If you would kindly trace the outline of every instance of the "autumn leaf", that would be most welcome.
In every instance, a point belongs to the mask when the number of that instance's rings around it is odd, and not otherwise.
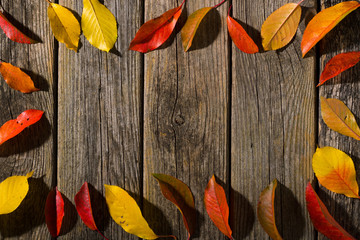
[[[29,178],[33,175],[33,171],[24,176],[15,176],[9,177],[2,182],[0,184],[0,215],[10,213],[17,209],[27,194],[29,190],[28,178]]]
[[[341,194],[343,194],[349,197],[356,198],[360,198],[358,194],[359,190],[359,187],[356,181],[356,174],[354,164],[352,160],[348,155],[341,151],[337,149],[330,147],[324,147],[322,148],[317,148],[316,152],[313,156],[312,166],[316,176],[321,184],[322,185],[329,190]]]
[[[39,121],[41,118],[44,112],[39,110],[30,109],[25,111],[18,116],[17,119],[11,120],[10,120],[0,127],[0,145],[4,143],[6,141],[14,137],[24,130],[27,127]]]
[[[186,184],[179,180],[171,176],[163,174],[153,174],[153,175],[159,183],[162,193],[166,199],[174,203],[181,213],[183,217],[184,224],[189,234],[189,238],[194,233],[196,225],[196,214],[195,207],[194,198],[189,188]]]
[[[55,237],[59,236],[61,228],[64,215],[64,202],[61,194],[57,187],[50,191],[47,197],[45,207],[45,218],[48,229],[52,237]]]
[[[116,20],[113,14],[103,5],[97,0],[83,0],[83,11],[81,19],[81,24],[84,35],[93,46],[103,51],[109,52],[113,47],[117,39],[117,25]]]
[[[198,10],[191,14],[188,18],[184,26],[181,31],[181,35],[183,47],[185,52],[189,50],[191,46],[197,30],[201,22],[207,14],[207,13],[214,8],[211,7],[206,7]]]
[[[301,17],[301,9],[300,5],[302,1],[298,3],[289,3],[281,7],[272,13],[265,21],[262,26],[261,31],[261,35],[263,39],[262,43],[265,51],[274,50],[280,49],[288,44],[292,39],[296,33]]]
[[[95,222],[92,211],[90,196],[89,190],[87,181],[82,186],[78,193],[76,194],[74,199],[75,201],[76,209],[84,224],[92,230],[96,230],[100,235],[107,239],[98,229]]]
[[[323,10],[314,17],[309,23],[306,28],[304,32],[302,41],[301,46],[302,52],[303,58],[309,50],[313,47],[330,31],[342,20],[349,14],[360,6],[360,3],[356,1],[345,1]]]
[[[282,238],[279,233],[276,226],[275,216],[274,205],[275,192],[277,185],[277,179],[274,179],[272,183],[266,188],[262,191],[260,197],[257,208],[257,213],[258,219],[261,225],[266,232],[272,239],[277,240],[281,240]]]
[[[117,186],[109,185],[105,185],[105,196],[109,211],[112,218],[116,223],[122,227],[125,231],[129,233],[145,239],[156,239],[164,236],[159,236],[155,234],[146,221],[142,215],[141,211],[136,202],[126,191],[121,188]],[[166,236],[168,237],[172,237],[176,239],[174,236]]]
[[[327,99],[321,96],[321,114],[323,119],[327,126],[333,130],[342,134],[353,138],[360,141],[360,130],[357,124],[354,116],[351,112],[343,102],[337,99]]]
[[[217,183],[214,174],[208,184],[205,190],[204,199],[205,206],[208,214],[211,219],[218,229],[229,238],[232,239],[232,231],[228,223],[229,214],[229,210],[224,189]]]
[[[243,52],[250,54],[256,53],[259,51],[258,47],[253,40],[239,23],[228,14],[227,19],[227,25],[230,36],[232,40],[238,49],[239,49]],[[230,13],[230,8],[229,11]]]
[[[136,34],[134,39],[131,41],[129,49],[132,50],[144,53],[154,50],[161,46],[170,36],[173,31],[180,16],[182,12],[182,7],[185,1],[178,7],[170,10],[169,10],[159,17],[148,21],[142,25]]]
[[[318,85],[316,86],[320,86],[328,80],[338,75],[342,72],[352,67],[357,64],[360,60],[360,51],[357,52],[354,52],[342,53],[335,56],[331,59],[329,61],[325,66],[325,67],[320,77],[320,81]]]
[[[332,240],[356,240],[340,226],[330,214],[327,209],[323,203],[319,198],[309,182],[306,188],[306,195],[307,209],[313,224],[317,231],[321,232],[323,234],[327,237]]]
[[[48,15],[52,31],[56,39],[61,43],[65,43],[66,47],[77,52],[80,35],[81,30],[80,29],[80,24],[71,11],[64,7],[58,4],[49,2]]]
[[[3,77],[5,81],[10,87],[23,93],[30,93],[35,91],[39,91],[39,89],[35,88],[34,84],[30,76],[25,73],[19,68],[9,63],[4,62],[0,62],[0,72]]]
[[[19,30],[6,18],[4,14],[0,11],[0,27],[1,27],[8,38],[15,42],[22,43],[31,44],[38,43],[38,41],[34,40],[27,36]]]

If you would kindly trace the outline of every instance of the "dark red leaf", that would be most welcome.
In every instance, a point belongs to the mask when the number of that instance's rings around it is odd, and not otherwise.
[[[25,111],[18,116],[17,119],[11,120],[10,120],[0,127],[0,145],[6,141],[14,137],[24,130],[27,127],[39,121],[41,118],[44,112],[39,110],[30,109]]]
[[[224,189],[217,183],[214,174],[208,184],[205,190],[204,197],[204,201],[207,212],[209,216],[218,229],[229,238],[232,239],[232,231],[228,223],[229,213],[229,208],[227,202],[226,195]]]
[[[324,83],[328,80],[336,76],[342,72],[352,67],[357,64],[360,60],[360,51],[356,51],[358,52],[354,52],[342,53],[335,56],[331,59],[329,61],[326,65],[320,77],[320,80],[318,86],[322,85]]]
[[[13,41],[20,43],[33,44],[38,42],[34,40],[27,36],[19,30],[11,23],[9,21],[0,10],[0,26],[3,30],[8,38],[12,40]]]
[[[95,223],[95,222],[92,211],[90,196],[89,190],[87,181],[82,186],[79,191],[75,196],[74,201],[75,199],[75,205],[78,213],[85,225],[91,229],[91,230],[95,230],[106,239],[107,239],[98,229]]]
[[[258,47],[252,39],[247,33],[241,25],[234,19],[228,15],[227,19],[227,23],[228,29],[230,36],[237,48],[246,53],[251,54],[256,53],[259,51]]]
[[[48,194],[45,206],[45,218],[48,229],[52,237],[56,237],[59,235],[64,215],[64,202],[60,192],[56,188],[52,190]]]
[[[182,12],[182,7],[185,1],[178,7],[170,10],[169,10],[159,17],[151,20],[142,25],[136,34],[134,39],[131,41],[129,49],[132,50],[144,53],[154,50],[161,46],[170,36],[173,31],[180,16]]]
[[[311,219],[313,224],[316,229],[327,237],[332,240],[356,240],[340,226],[330,214],[325,206],[319,198],[309,182],[306,188],[306,196],[307,208]]]

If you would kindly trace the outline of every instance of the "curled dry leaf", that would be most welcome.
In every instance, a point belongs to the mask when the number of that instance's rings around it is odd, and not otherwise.
[[[184,26],[181,31],[181,35],[183,47],[185,52],[189,50],[191,46],[197,30],[201,22],[207,14],[207,13],[214,8],[211,7],[206,7],[198,10],[191,14],[188,18]]]
[[[330,214],[325,206],[318,196],[309,182],[306,188],[306,195],[307,209],[313,224],[316,229],[327,237],[332,240],[356,240],[340,226]]]
[[[0,11],[0,27],[1,27],[8,38],[15,42],[29,44],[33,44],[38,42],[34,40],[27,36],[18,29],[6,18],[4,14]]]
[[[316,152],[313,156],[312,166],[315,173],[321,185],[331,191],[338,193],[343,194],[349,197],[356,198],[360,198],[358,194],[359,192],[359,187],[356,180],[356,174],[354,164],[352,160],[348,155],[341,151],[337,149],[330,147],[325,147],[321,148],[317,148]]]
[[[204,201],[207,212],[209,216],[218,229],[229,238],[232,239],[232,231],[228,223],[229,213],[229,208],[227,202],[226,195],[224,189],[217,183],[214,174],[208,184],[205,190],[204,197]]]
[[[148,21],[142,25],[136,34],[134,39],[131,41],[129,49],[132,50],[144,53],[154,50],[161,46],[171,35],[182,12],[182,7],[185,1],[178,7],[170,10],[169,10],[159,17]]]
[[[253,40],[239,23],[228,14],[227,19],[227,25],[230,36],[237,48],[246,53],[251,54],[256,53],[259,51],[258,47]]]
[[[58,4],[49,2],[48,13],[51,28],[54,35],[56,39],[60,42],[65,44],[67,48],[68,48],[77,52],[80,35],[81,30],[80,29],[80,24],[71,11],[64,7]]]
[[[281,7],[272,13],[265,21],[262,26],[261,31],[261,35],[263,39],[262,43],[265,51],[274,50],[280,49],[288,44],[292,39],[295,35],[301,18],[301,9],[300,4],[302,1],[297,4],[295,3],[289,3]]]
[[[354,116],[351,112],[343,102],[337,99],[327,99],[321,96],[321,114],[324,121],[328,127],[335,131],[339,133],[353,138],[360,141],[360,130],[357,124]]]
[[[276,226],[275,216],[274,205],[275,194],[275,190],[277,186],[277,179],[274,179],[272,183],[266,188],[262,191],[259,200],[257,208],[257,216],[260,223],[263,228],[270,237],[275,240],[281,240],[282,238],[279,233]]]
[[[34,84],[30,76],[25,73],[19,68],[9,63],[4,62],[0,62],[0,72],[6,82],[10,87],[23,93],[30,93],[35,91],[39,91],[39,89],[35,88]]]
[[[304,32],[303,37],[301,44],[303,58],[309,50],[313,47],[330,31],[342,20],[349,14],[360,6],[360,3],[356,1],[346,1],[338,4],[334,6],[327,8],[323,10],[314,17],[309,23],[306,28]]]
[[[181,213],[183,217],[184,224],[189,234],[189,238],[194,233],[196,225],[196,215],[194,199],[190,189],[186,184],[179,180],[171,176],[163,174],[153,174],[159,183],[162,193],[164,197],[174,203]]]
[[[57,188],[57,187],[52,190],[49,193],[46,200],[45,209],[45,216],[46,224],[51,235],[51,236],[55,238],[55,237],[59,236],[61,228],[64,215],[64,201],[60,192]]]
[[[87,181],[82,186],[79,191],[75,196],[74,200],[75,200],[76,209],[84,224],[92,230],[96,230],[100,235],[107,239],[98,229],[95,222],[93,215],[89,190]]]
[[[119,187],[110,185],[105,185],[105,196],[111,217],[118,224],[127,232],[135,235],[141,238],[148,239],[156,239],[163,236],[157,236],[149,226],[147,222],[142,215],[141,211],[136,202],[126,191]],[[172,237],[176,239],[174,236],[166,236],[168,237]]]
[[[357,64],[360,60],[360,51],[355,52],[354,50],[354,52],[342,53],[335,56],[331,59],[329,61],[325,66],[325,67],[320,77],[319,84],[316,86],[319,86],[323,84],[328,80],[338,75],[342,72],[352,67]]]
[[[34,124],[40,120],[44,112],[39,110],[30,109],[25,111],[18,116],[17,119],[7,121],[4,125],[1,126],[0,131],[0,145],[4,143],[6,141],[14,137],[24,130],[27,127],[33,124]]]
[[[24,176],[15,176],[9,177],[2,182],[0,184],[0,215],[10,213],[17,209],[27,194],[29,190],[28,178],[29,178],[33,175],[33,171]]]
[[[102,4],[97,0],[83,0],[83,11],[81,19],[81,24],[84,35],[93,46],[103,51],[109,52],[113,47],[117,39],[117,25],[116,20],[113,14]]]

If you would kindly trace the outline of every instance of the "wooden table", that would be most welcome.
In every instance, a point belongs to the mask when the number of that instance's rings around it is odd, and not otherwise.
[[[81,47],[77,54],[55,41],[49,26],[46,1],[14,0],[1,2],[4,9],[21,28],[35,38],[41,39],[42,43],[28,46],[15,43],[0,34],[1,59],[27,70],[42,91],[26,95],[12,90],[3,81],[0,87],[0,124],[31,108],[45,110],[45,116],[40,122],[0,147],[1,180],[13,175],[23,175],[31,170],[36,171],[30,182],[30,193],[15,213],[0,216],[1,239],[50,239],[43,214],[45,201],[50,188],[57,186],[66,198],[66,212],[61,239],[102,239],[100,235],[86,227],[76,213],[73,198],[85,180],[91,184],[92,198],[96,205],[94,214],[99,227],[109,239],[138,239],[124,232],[109,216],[104,197],[104,184],[119,185],[134,196],[154,231],[159,234],[174,234],[180,239],[187,238],[180,211],[162,196],[158,184],[150,173],[163,173],[175,176],[189,185],[195,197],[199,226],[194,239],[225,239],[209,219],[203,204],[203,193],[209,179],[214,173],[225,187],[229,201],[234,239],[269,239],[256,218],[256,205],[261,191],[276,177],[281,184],[276,193],[276,211],[278,228],[284,239],[326,239],[314,230],[306,210],[305,189],[307,182],[314,179],[310,161],[317,146],[332,146],[344,151],[352,156],[360,174],[360,151],[359,142],[332,131],[322,122],[319,106],[319,96],[339,98],[359,117],[360,67],[354,67],[319,88],[315,87],[325,63],[337,53],[360,49],[359,32],[360,11],[354,12],[329,34],[304,60],[301,56],[300,43],[305,25],[316,11],[340,2],[340,0],[309,0],[304,3],[301,25],[292,43],[281,50],[252,55],[242,53],[232,43],[227,33],[226,18],[230,1],[209,14],[197,35],[192,51],[184,53],[179,34],[172,36],[162,49],[144,55],[128,50],[129,43],[143,22],[158,16],[167,10],[178,6],[181,1],[167,0],[104,0],[105,4],[117,18],[119,38],[112,53],[103,52],[91,46],[85,38],[81,37]],[[283,0],[233,0],[233,16],[239,20],[259,45],[261,40],[259,31],[264,20],[275,10],[289,1]],[[319,186],[318,193],[337,221],[355,237],[360,238],[360,201],[327,191]],[[177,29],[184,24],[187,15],[202,7],[213,6],[219,2],[214,0],[188,0]],[[82,10],[82,1],[59,0],[59,3],[75,11],[79,20]]]

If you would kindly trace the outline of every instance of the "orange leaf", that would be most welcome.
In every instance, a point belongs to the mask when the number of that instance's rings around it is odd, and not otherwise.
[[[306,195],[307,209],[313,224],[316,229],[327,237],[332,240],[356,240],[340,226],[330,214],[327,209],[314,190],[309,182],[306,188]]]
[[[349,197],[356,198],[360,198],[358,194],[359,190],[358,185],[356,181],[356,174],[354,164],[352,160],[348,155],[341,151],[337,149],[330,147],[324,147],[322,148],[317,148],[316,152],[313,156],[313,160],[312,165],[314,171],[321,185],[330,190],[337,193],[343,194]]]
[[[229,214],[229,210],[224,189],[217,183],[214,174],[208,184],[205,190],[204,199],[205,206],[208,214],[211,219],[218,229],[229,238],[232,239],[232,231],[228,223]]]
[[[208,12],[214,8],[211,7],[206,7],[198,10],[191,14],[188,18],[184,26],[181,31],[181,36],[184,49],[185,52],[189,50],[192,44],[194,37],[199,26],[201,22]]]
[[[275,190],[277,186],[277,179],[274,179],[272,183],[266,188],[261,193],[257,208],[257,213],[258,219],[261,225],[266,232],[272,239],[277,240],[281,240],[282,238],[279,233],[276,226],[274,207]]]
[[[353,138],[360,141],[360,130],[357,124],[354,116],[351,112],[343,102],[337,99],[327,99],[321,96],[321,111],[322,117],[327,126],[333,130],[342,134]]]
[[[347,2],[342,2],[334,6],[327,8],[323,10],[314,17],[309,23],[306,28],[304,32],[302,41],[301,46],[303,58],[309,50],[313,47],[330,31],[342,20],[349,14],[360,6],[360,3],[356,1],[345,1]]]
[[[247,33],[241,25],[234,19],[228,15],[227,20],[227,24],[229,33],[232,40],[237,47],[237,48],[246,53],[250,54],[257,53],[259,50],[257,46],[253,40]]]
[[[196,225],[196,214],[194,200],[193,196],[190,189],[186,184],[179,180],[171,176],[163,174],[153,174],[159,183],[162,193],[164,197],[174,203],[181,213],[182,213],[185,226],[189,233],[189,238],[194,232]]]
[[[44,112],[39,110],[30,109],[25,111],[18,116],[17,119],[11,120],[10,120],[0,127],[0,145],[4,143],[6,141],[14,137],[24,130],[27,127],[35,123],[40,120]]]
[[[24,93],[28,93],[36,91],[39,91],[39,89],[35,88],[34,84],[30,77],[19,68],[9,63],[4,62],[0,62],[0,72],[7,84],[12,88],[19,91]]]
[[[0,26],[3,30],[8,38],[12,40],[13,41],[20,43],[33,44],[38,42],[34,40],[27,36],[19,30],[10,22],[9,21],[1,11],[0,12]]]
[[[131,41],[129,49],[132,50],[144,53],[154,50],[161,46],[170,36],[173,31],[180,16],[182,12],[182,7],[185,1],[178,7],[170,10],[169,10],[159,17],[148,21],[142,25],[136,34],[134,39]]]
[[[281,7],[272,13],[265,21],[262,26],[261,31],[261,35],[263,39],[262,43],[265,51],[272,50],[276,50],[281,48],[285,46],[289,43],[296,33],[296,31],[300,22],[301,14],[301,9],[300,4],[302,1],[297,4],[295,3],[289,3]]]
[[[320,77],[320,83],[316,86],[320,86],[328,80],[336,76],[342,72],[352,67],[357,64],[360,60],[360,51],[356,52],[354,52],[342,53],[335,56],[331,59],[329,61],[326,65]]]

